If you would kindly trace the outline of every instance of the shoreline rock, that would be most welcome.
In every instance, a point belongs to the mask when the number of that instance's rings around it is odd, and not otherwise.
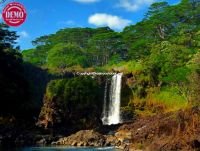
[[[62,135],[47,135],[47,133],[43,133],[44,135],[41,134],[40,131],[26,131],[18,135],[10,133],[4,133],[0,135],[0,144],[3,143],[9,144],[9,146],[16,145],[24,145],[28,146],[33,145],[61,145],[83,147],[105,147],[114,146],[119,149],[126,151],[145,150],[143,151],[151,150],[155,151],[174,150],[188,150],[186,151],[200,150],[200,136],[199,138],[200,130],[200,109],[189,109],[186,111],[180,111],[167,113],[146,117],[141,117],[133,122],[125,123],[113,128],[113,126],[100,129],[92,130],[82,130],[75,133],[69,136],[66,133],[67,138]]]
[[[114,133],[114,135],[104,135],[97,132],[93,130],[81,130],[74,134],[70,135],[71,136],[61,138],[57,141],[51,143],[51,145],[62,145],[80,147],[108,147],[113,146],[117,149],[120,149],[126,151],[126,150],[128,151],[128,148],[129,142],[127,142],[127,139],[129,139],[130,135],[128,131],[127,133],[123,131],[121,132]]]
[[[92,146],[97,147],[101,146],[100,147],[104,146],[106,139],[103,135],[99,133],[94,131],[95,130],[82,130],[78,132],[67,137],[61,138],[57,141],[55,142],[50,143],[53,145],[60,145],[77,146]]]

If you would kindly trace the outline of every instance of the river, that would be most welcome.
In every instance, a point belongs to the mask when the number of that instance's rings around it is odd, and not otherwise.
[[[23,148],[11,148],[13,149],[9,148],[0,148],[0,151],[120,151],[116,149],[115,149],[112,147],[92,148],[80,148],[64,147],[25,147]]]

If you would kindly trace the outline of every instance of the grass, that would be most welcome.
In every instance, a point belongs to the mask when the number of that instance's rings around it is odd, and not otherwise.
[[[154,102],[155,103],[159,104],[163,104],[164,105],[166,110],[168,111],[172,111],[182,109],[186,107],[187,107],[188,103],[186,99],[180,94],[178,92],[175,88],[171,87],[172,88],[163,88],[159,93],[153,94]]]
[[[160,90],[160,91],[149,94],[147,98],[143,99],[139,98],[134,98],[129,104],[129,105],[134,104],[136,114],[143,117],[147,116],[151,116],[157,114],[155,113],[159,113],[168,112],[177,111],[181,109],[185,109],[188,107],[188,103],[183,96],[180,95],[175,88],[167,87],[166,89],[166,87]]]

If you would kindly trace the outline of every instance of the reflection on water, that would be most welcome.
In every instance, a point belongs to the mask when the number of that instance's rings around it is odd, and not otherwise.
[[[13,149],[9,148],[10,149],[6,148],[7,149],[0,148],[0,151],[118,151],[112,147],[96,148],[81,148],[65,147],[27,147],[25,148],[17,148]]]

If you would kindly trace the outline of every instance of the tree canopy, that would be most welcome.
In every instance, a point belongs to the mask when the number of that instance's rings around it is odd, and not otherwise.
[[[104,70],[111,70],[118,69],[124,72],[130,72],[134,73],[137,80],[137,85],[133,85],[134,90],[137,90],[141,97],[145,97],[148,93],[150,88],[155,87],[177,87],[181,94],[187,94],[189,100],[189,90],[192,75],[198,78],[198,69],[194,69],[194,64],[199,52],[200,46],[199,39],[200,41],[200,2],[197,0],[182,0],[179,4],[173,5],[169,5],[166,1],[162,1],[154,3],[150,6],[142,21],[127,27],[121,32],[116,32],[107,27],[98,28],[94,29],[90,28],[70,28],[59,30],[57,33],[40,37],[33,41],[37,48],[24,51],[23,54],[25,60],[39,66],[47,68],[55,68],[64,70],[74,66],[78,66],[84,69],[89,68]],[[187,87],[187,92],[182,90],[183,87]]]

